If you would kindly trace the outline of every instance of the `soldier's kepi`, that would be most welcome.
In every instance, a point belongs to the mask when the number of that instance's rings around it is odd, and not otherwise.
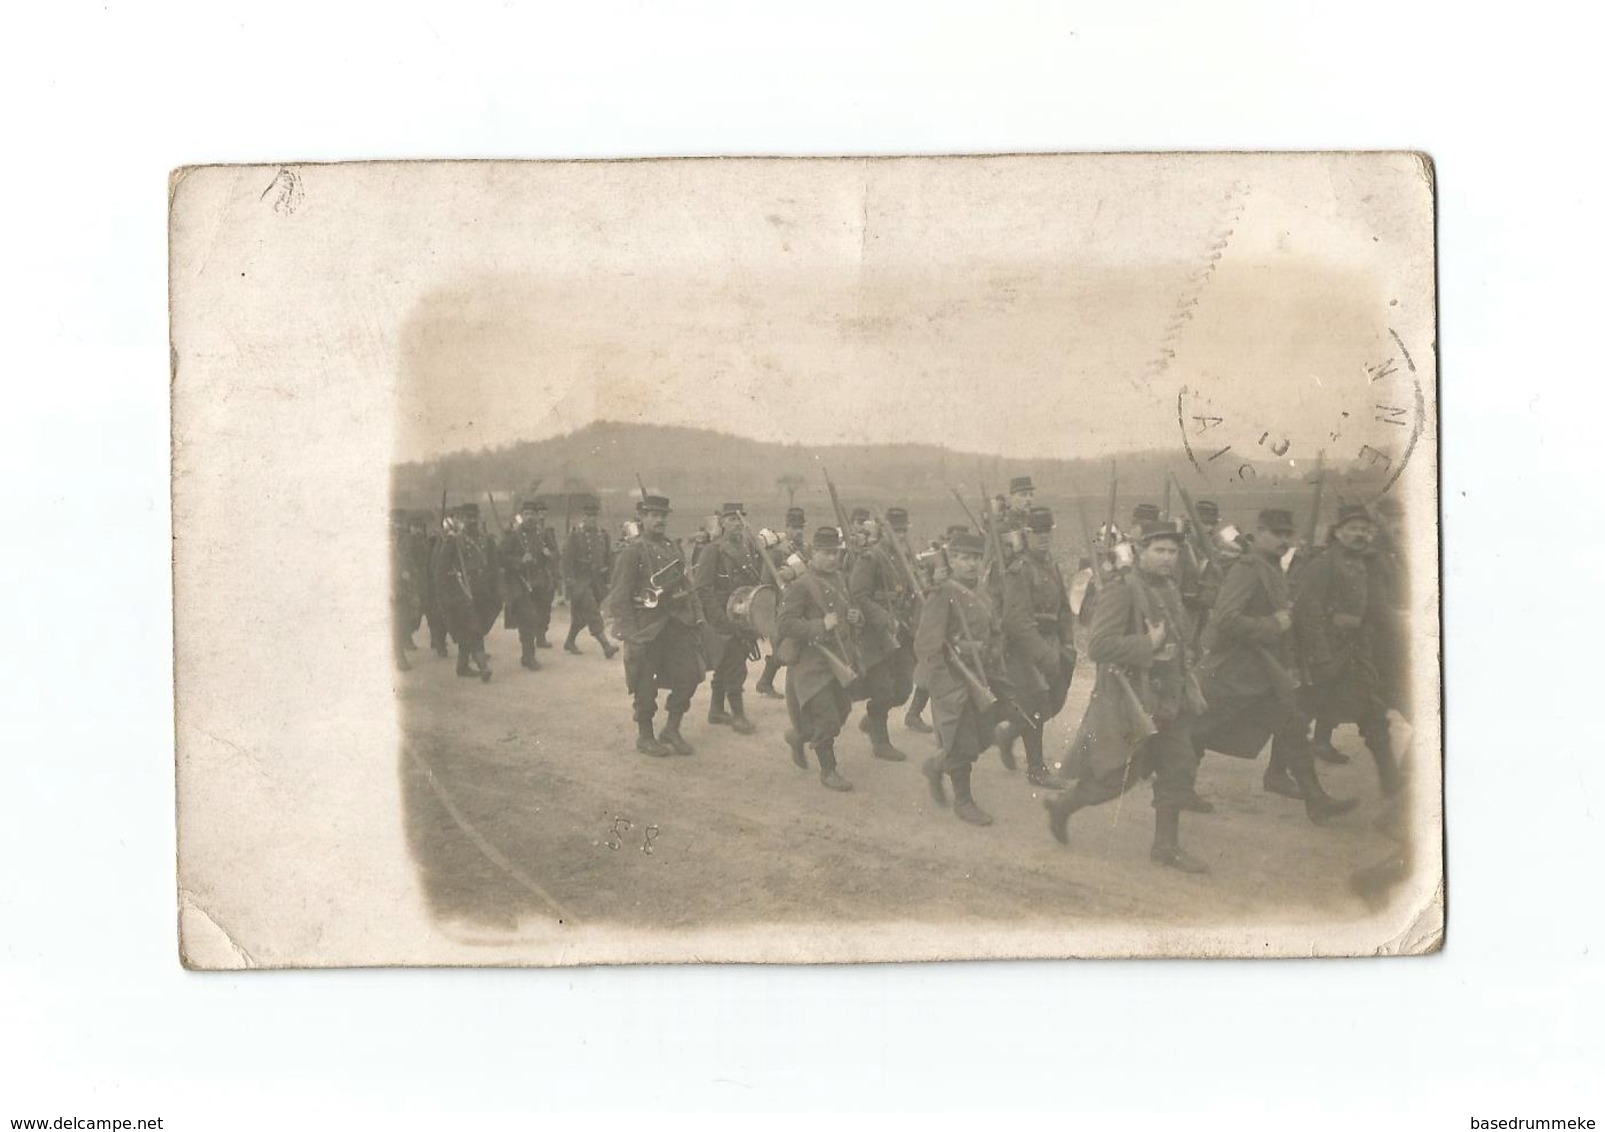
[[[638,726],[637,751],[650,756],[691,755],[695,751],[681,734],[681,723],[705,671],[699,634],[704,617],[680,550],[665,534],[670,507],[667,497],[646,494],[641,503],[642,536],[620,551],[606,605],[616,636],[624,642],[626,687],[632,698],[633,714]],[[668,690],[668,720],[660,735],[653,733],[658,689]]]
[[[980,589],[980,565],[987,546],[983,537],[965,530],[952,535],[946,547],[950,576],[932,590],[923,603],[914,648],[917,661],[915,680],[928,691],[942,756],[925,760],[921,768],[936,804],[947,804],[944,776],[953,785],[955,815],[970,824],[985,826],[993,819],[974,802],[971,786],[972,769],[991,732],[998,701],[989,684],[990,675],[1002,671],[1002,627],[991,600]]]
[[[785,736],[793,761],[801,769],[809,768],[805,748],[812,747],[818,760],[821,783],[831,790],[846,791],[853,787],[838,771],[834,742],[848,715],[858,682],[854,662],[856,629],[863,619],[839,576],[844,541],[836,527],[821,527],[813,534],[813,553],[805,573],[787,586],[779,607],[778,632],[782,641],[782,659],[790,666],[786,682],[786,701],[792,726]]]
[[[502,542],[500,555],[509,618],[518,632],[521,648],[521,665],[532,670],[540,668],[535,649],[551,647],[547,637],[560,566],[560,557],[555,534],[546,524],[546,504],[532,498],[522,504],[511,531]]]
[[[1078,809],[1113,800],[1145,777],[1154,776],[1155,835],[1150,857],[1155,863],[1194,873],[1208,871],[1204,864],[1183,851],[1179,843],[1179,812],[1184,809],[1202,809],[1194,789],[1196,766],[1191,733],[1194,720],[1205,706],[1197,692],[1190,648],[1192,627],[1174,580],[1183,535],[1176,523],[1159,520],[1144,522],[1138,534],[1138,560],[1133,570],[1098,594],[1089,637],[1088,653],[1099,667],[1096,683],[1067,764],[1077,782],[1074,788],[1047,800],[1050,833],[1062,843],[1068,843],[1067,820]],[[1129,693],[1135,683],[1135,704]]]
[[[756,636],[751,627],[734,622],[729,615],[728,604],[733,593],[744,587],[756,587],[764,582],[764,568],[760,555],[744,525],[744,508],[739,502],[726,503],[721,512],[722,535],[702,552],[693,569],[695,589],[707,619],[707,657],[713,672],[708,722],[715,725],[728,724],[739,734],[750,734],[756,729],[745,713],[743,695],[748,661],[756,646]]]

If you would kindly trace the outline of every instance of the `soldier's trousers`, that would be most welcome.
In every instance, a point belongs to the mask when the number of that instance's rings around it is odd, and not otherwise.
[[[671,716],[682,715],[688,711],[694,692],[704,675],[696,630],[670,618],[664,624],[657,637],[647,644],[626,644],[625,671],[627,689],[632,697],[634,718],[638,721],[651,720],[656,713],[658,689],[669,691],[665,706]]]
[[[544,639],[549,627],[554,592],[549,588],[537,588],[513,600],[510,606],[511,619],[518,632],[523,653],[526,659],[531,655],[537,638]]]
[[[1124,765],[1080,779],[1067,796],[1067,803],[1073,810],[1103,803],[1119,797],[1151,773],[1154,777],[1153,802],[1154,809],[1179,809],[1194,797],[1198,762],[1193,747],[1191,719],[1184,717],[1159,724],[1158,732],[1141,742]]]
[[[895,708],[907,703],[913,689],[914,658],[911,648],[899,648],[868,669],[863,677],[864,689],[867,694],[866,712],[873,717],[884,718]]]
[[[847,691],[840,684],[833,681],[805,702],[801,702],[795,689],[795,682],[788,677],[786,692],[786,702],[792,726],[805,744],[818,748],[831,744],[840,732],[851,710],[851,700]]]
[[[445,655],[448,647],[448,627],[445,615],[436,603],[430,602],[425,604],[424,613],[429,628],[430,646],[433,650],[441,655]]]
[[[1385,701],[1376,668],[1368,657],[1354,661],[1335,678],[1302,688],[1303,705],[1308,715],[1325,723],[1356,722],[1369,749],[1376,752],[1390,746],[1387,718],[1389,704]]]
[[[444,620],[452,638],[459,646],[459,669],[464,668],[468,657],[474,656],[485,651],[481,615],[474,605],[465,598],[448,605],[444,611]]]
[[[750,639],[742,636],[727,637],[716,662],[711,683],[712,692],[718,697],[731,692],[741,692],[744,688],[748,671]]]
[[[980,754],[991,743],[991,736],[997,722],[996,709],[982,713],[973,704],[967,702],[961,712],[950,742],[943,748],[940,763],[942,770],[951,775],[956,771],[963,772],[977,761]]]
[[[599,642],[605,640],[600,596],[595,582],[584,580],[575,582],[569,589],[571,620],[567,639],[570,644],[575,640],[582,629],[588,630]]]
[[[764,667],[759,682],[760,688],[773,688],[774,682],[782,667],[779,658],[772,653],[764,662]]]

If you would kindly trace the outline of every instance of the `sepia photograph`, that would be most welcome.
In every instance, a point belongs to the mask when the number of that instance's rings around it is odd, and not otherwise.
[[[177,170],[170,185],[175,651],[181,955],[190,967],[893,961],[1052,957],[1376,956],[1431,953],[1445,939],[1434,172],[1422,153],[1313,152],[203,166]]]

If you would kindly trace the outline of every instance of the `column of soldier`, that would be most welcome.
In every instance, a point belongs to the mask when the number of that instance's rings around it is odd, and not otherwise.
[[[666,533],[671,501],[645,491],[615,553],[591,506],[559,557],[540,502],[526,503],[499,550],[479,531],[474,504],[459,506],[430,546],[416,521],[397,538],[399,570],[419,576],[432,645],[444,656],[447,633],[458,643],[458,675],[491,679],[482,634],[503,608],[520,635],[525,667],[538,668],[559,571],[573,610],[566,650],[588,628],[612,659],[603,624],[621,642],[640,754],[655,758],[694,754],[681,729],[697,686],[712,672],[709,723],[752,735],[743,689],[762,636],[772,644],[755,691],[787,703],[785,745],[793,762],[835,792],[853,789],[838,765],[836,743],[856,702],[874,758],[905,761],[889,732],[889,717],[900,707],[907,730],[934,735],[938,752],[920,766],[934,803],[972,825],[992,824],[972,791],[972,768],[988,748],[1014,771],[1016,743],[1024,747],[1027,782],[1043,791],[1051,835],[1068,845],[1070,817],[1153,778],[1153,862],[1196,874],[1207,867],[1180,846],[1180,815],[1214,810],[1195,788],[1200,764],[1209,751],[1252,759],[1271,747],[1262,787],[1300,802],[1317,825],[1346,813],[1357,803],[1325,792],[1316,765],[1349,761],[1330,741],[1335,726],[1355,722],[1375,762],[1382,794],[1392,798],[1403,786],[1387,723],[1390,708],[1408,717],[1404,611],[1407,600],[1399,508],[1384,497],[1375,516],[1362,506],[1341,507],[1324,548],[1299,545],[1291,511],[1262,509],[1248,532],[1221,520],[1217,504],[1184,496],[1189,516],[1177,523],[1146,502],[1136,507],[1126,533],[1109,521],[1093,534],[1082,512],[1084,582],[1072,590],[1054,556],[1055,515],[1036,503],[1030,477],[1016,477],[984,514],[916,552],[909,540],[906,508],[858,509],[807,536],[803,509],[789,508],[783,536],[750,527],[741,503],[723,505],[717,537],[700,531],[689,549]],[[1096,676],[1088,707],[1059,768],[1045,765],[1044,728],[1064,708],[1077,660],[1075,629],[1079,619]],[[398,606],[398,665],[421,617]],[[664,727],[655,728],[659,690],[668,692]]]

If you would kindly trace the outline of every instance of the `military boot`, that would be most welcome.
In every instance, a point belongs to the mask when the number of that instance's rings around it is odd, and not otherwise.
[[[1377,768],[1381,792],[1386,797],[1394,797],[1402,787],[1403,779],[1393,750],[1386,717],[1378,724],[1373,724],[1367,728],[1363,737],[1372,755]]]
[[[873,757],[887,761],[905,761],[907,756],[890,741],[886,715],[866,711],[859,728],[871,738]]]
[[[1308,818],[1315,824],[1322,824],[1329,819],[1351,811],[1358,803],[1353,799],[1336,799],[1327,794],[1319,780],[1312,757],[1307,755],[1303,757],[1289,760],[1289,772],[1300,788]]]
[[[537,635],[535,643],[537,649],[551,649],[553,646],[544,633]]]
[[[483,683],[489,683],[492,678],[492,671],[487,653],[482,650],[475,654],[475,660],[479,670],[479,677]]]
[[[1186,853],[1179,845],[1179,810],[1172,808],[1156,809],[1155,837],[1150,856],[1154,863],[1192,874],[1208,873],[1207,865]]]
[[[1043,804],[1048,813],[1050,834],[1060,843],[1068,846],[1068,818],[1080,807],[1074,791],[1043,798]]]
[[[977,805],[971,793],[971,767],[967,765],[951,772],[949,776],[952,780],[954,789],[953,813],[967,823],[978,826],[989,826],[993,821],[992,817]]]
[[[933,803],[940,807],[947,807],[948,801],[941,766],[941,760],[935,757],[930,757],[922,761],[920,770],[926,779]]]
[[[683,718],[683,712],[671,712],[659,740],[672,749],[673,753],[684,756],[689,756],[695,753],[694,749],[682,736],[680,732],[680,725]]]
[[[715,725],[723,725],[731,723],[733,716],[725,710],[726,694],[723,689],[710,691],[710,704],[707,717],[707,723]]]
[[[456,668],[456,676],[461,677],[473,677],[475,673],[470,663],[470,657],[467,649],[459,644]]]
[[[1045,767],[1043,755],[1043,735],[1040,729],[1033,728],[1024,731],[1022,735],[1027,757],[1027,779],[1031,784],[1040,788],[1057,791],[1066,789],[1069,783]]]
[[[744,697],[742,691],[732,691],[727,694],[730,711],[730,722],[733,730],[739,734],[751,734],[756,731],[756,727],[745,714],[744,707]]]
[[[581,654],[582,650],[578,647],[577,640],[577,627],[571,630],[567,638],[563,647],[566,652],[577,655]]]
[[[755,691],[760,695],[766,698],[781,699],[784,695],[775,689],[774,681],[781,667],[776,657],[771,656],[766,662],[761,676],[755,686]]]
[[[1305,796],[1300,780],[1291,773],[1288,760],[1281,746],[1281,740],[1273,741],[1271,756],[1262,780],[1262,787],[1267,792],[1301,801]]]
[[[793,763],[800,769],[807,770],[809,765],[803,739],[794,729],[789,729],[785,732],[784,739],[789,749]]]
[[[816,755],[820,764],[820,781],[825,787],[834,791],[845,792],[853,790],[852,784],[838,772],[833,744],[833,740],[815,746]]]
[[[592,631],[592,634],[602,647],[605,659],[610,661],[619,650],[617,646],[613,645],[606,637],[604,633]]]
[[[1018,733],[1013,722],[1005,720],[996,725],[993,735],[993,743],[998,749],[1001,762],[1007,770],[1013,772],[1018,768],[1014,753],[1014,745]]]
[[[539,663],[535,655],[535,643],[532,635],[520,633],[521,653],[520,664],[527,669],[538,670]]]
[[[640,753],[654,757],[666,757],[673,754],[672,750],[661,743],[655,738],[652,720],[648,718],[638,720],[638,738],[636,744],[636,750]]]

